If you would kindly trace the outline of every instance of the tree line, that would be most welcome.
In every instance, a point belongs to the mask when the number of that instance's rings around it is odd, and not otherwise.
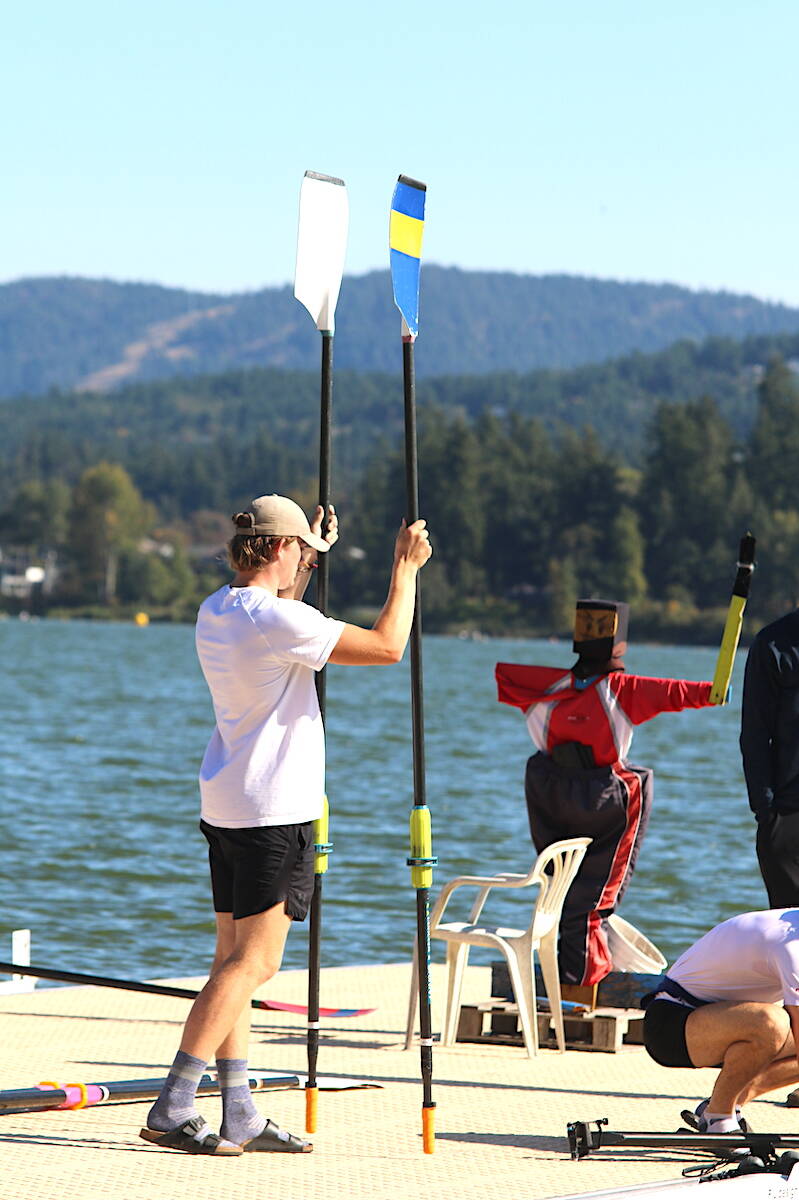
[[[622,432],[604,441],[592,427],[552,432],[532,415],[484,410],[478,414],[426,405],[419,420],[420,504],[432,530],[436,554],[423,575],[425,626],[428,630],[474,627],[493,632],[565,633],[576,595],[605,594],[632,602],[639,634],[717,639],[732,580],[738,539],[749,528],[759,539],[759,563],[748,611],[750,623],[760,623],[797,604],[799,597],[799,497],[794,474],[799,442],[799,385],[790,366],[775,358],[757,386],[757,407],[751,428],[743,437],[711,397],[657,405],[647,425],[641,458],[631,460]],[[59,609],[120,611],[130,605],[188,620],[200,599],[227,577],[222,550],[231,513],[264,489],[290,493],[309,510],[316,496],[315,472],[308,448],[289,450],[266,428],[234,424],[222,441],[153,447],[146,459],[80,463],[28,442],[26,479],[10,491],[0,515],[0,546],[36,557],[56,554],[60,575],[45,603]],[[339,501],[343,534],[331,564],[332,608],[338,612],[369,610],[383,599],[394,534],[404,509],[404,461],[400,438],[374,443],[362,471]]]
[[[210,508],[246,500],[267,456],[283,478],[296,481],[313,473],[317,454],[319,373],[272,368],[239,370],[181,380],[163,379],[102,393],[52,393],[0,401],[0,437],[5,467],[0,475],[0,511],[23,482],[54,473],[73,486],[83,470],[101,460],[122,464],[164,518],[176,517],[192,506],[199,490]],[[757,390],[767,362],[776,355],[789,363],[799,360],[799,335],[751,337],[739,342],[714,337],[700,343],[680,342],[656,354],[640,354],[566,371],[502,372],[479,377],[461,375],[419,380],[419,411],[439,408],[474,423],[484,412],[502,418],[514,413],[537,419],[555,442],[565,429],[580,430],[590,423],[601,445],[612,449],[626,464],[639,466],[645,456],[649,429],[658,407],[713,395],[737,442],[750,437],[757,410]],[[336,487],[341,498],[350,498],[381,443],[397,444],[402,438],[402,391],[399,364],[393,376],[336,370],[333,432]]]

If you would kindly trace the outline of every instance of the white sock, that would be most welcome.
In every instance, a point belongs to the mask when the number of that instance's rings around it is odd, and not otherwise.
[[[714,1113],[706,1109],[703,1116],[707,1124],[707,1133],[738,1133],[741,1131],[736,1114]]]

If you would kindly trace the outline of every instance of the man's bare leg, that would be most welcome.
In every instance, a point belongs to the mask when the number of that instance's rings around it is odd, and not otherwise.
[[[251,1007],[247,1002],[237,1021],[216,1051],[216,1060],[222,1099],[223,1116],[220,1134],[227,1142],[258,1149],[277,1149],[273,1143],[277,1126],[271,1125],[272,1133],[266,1133],[267,1119],[259,1112],[249,1088],[248,1066]],[[217,913],[217,949],[210,977],[216,976],[236,953],[238,947],[246,956],[251,951],[252,933],[250,926],[240,920],[233,920],[232,914]],[[311,1146],[300,1139],[292,1139],[292,1143]]]
[[[741,1096],[739,1103],[742,1105],[767,1093],[786,1086],[795,1086],[799,1081],[799,1068],[795,1054],[777,1060],[753,1080],[749,1087]]]
[[[168,1132],[199,1121],[196,1105],[196,1088],[205,1068],[215,1051],[233,1065],[233,1077],[244,1073],[236,1067],[247,1066],[250,999],[256,988],[273,976],[279,968],[290,923],[282,901],[268,911],[234,922],[231,914],[217,914],[217,951],[209,980],[192,1006],[178,1054],[159,1096],[148,1114],[146,1130],[156,1132]],[[229,1139],[224,1140],[220,1152],[233,1151],[234,1143],[228,1146]],[[254,1125],[265,1124],[256,1112]],[[198,1140],[195,1130],[190,1140]]]
[[[233,950],[223,962],[215,969],[194,1003],[186,1023],[180,1050],[206,1062],[217,1052],[223,1057],[246,1057],[249,1025],[249,1002],[256,989],[274,976],[279,969],[291,920],[285,912],[285,902],[281,902],[265,912],[232,922],[234,938]],[[227,914],[218,914],[218,935],[226,945],[230,932],[227,928]]]
[[[251,1008],[246,1004],[239,1018],[228,1035],[216,1051],[216,1058],[234,1059],[248,1057],[251,1017]],[[233,953],[236,947],[236,930],[238,922],[234,920],[231,913],[216,913],[217,937],[215,956],[208,979],[214,976]]]
[[[776,1004],[721,1002],[702,1006],[691,1013],[685,1027],[686,1044],[691,1061],[699,1068],[723,1063],[708,1104],[708,1112],[733,1115],[736,1104],[781,1084],[771,1082],[766,1089],[761,1084],[771,1079],[770,1070],[777,1067],[779,1062],[786,1061],[786,1047],[789,1043],[791,1027],[787,1012]],[[799,1068],[794,1057],[792,1080],[799,1074]]]

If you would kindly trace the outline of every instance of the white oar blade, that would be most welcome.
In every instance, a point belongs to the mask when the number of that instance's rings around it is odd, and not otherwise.
[[[341,179],[307,171],[303,179],[301,191],[294,295],[305,306],[320,331],[333,332],[335,310],[342,280],[348,232],[348,201],[346,187]]]

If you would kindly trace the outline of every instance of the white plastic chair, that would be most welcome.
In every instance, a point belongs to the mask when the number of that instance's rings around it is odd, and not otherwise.
[[[566,1051],[557,960],[557,943],[560,917],[565,897],[592,839],[575,838],[554,842],[540,854],[527,875],[502,873],[492,876],[460,876],[445,884],[431,912],[430,935],[447,942],[448,984],[446,1010],[441,1039],[441,1045],[451,1045],[455,1042],[464,974],[471,945],[488,947],[502,953],[507,963],[518,1007],[525,1046],[530,1058],[538,1053],[538,1038],[534,967],[534,953],[538,953],[560,1052]],[[529,926],[524,930],[476,924],[492,888],[521,888],[539,884],[539,890]],[[471,910],[468,922],[441,923],[441,918],[452,894],[457,888],[468,885],[480,888]],[[408,1050],[413,1042],[418,1002],[418,946],[415,945],[405,1045]]]

